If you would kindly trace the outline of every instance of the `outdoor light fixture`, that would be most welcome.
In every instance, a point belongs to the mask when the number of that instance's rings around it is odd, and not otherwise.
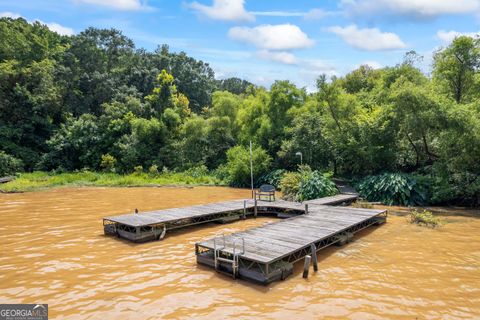
[[[298,152],[294,155],[299,156],[300,156],[301,163],[303,166],[303,156],[301,152]]]

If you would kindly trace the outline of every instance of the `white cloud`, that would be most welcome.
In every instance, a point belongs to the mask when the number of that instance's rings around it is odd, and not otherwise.
[[[381,12],[384,15],[399,15],[408,16],[416,18],[423,17],[434,17],[446,14],[466,14],[473,13],[480,9],[480,0],[395,0],[342,0],[341,6],[349,12],[355,14],[360,14],[373,15]]]
[[[66,27],[54,22],[49,23],[45,23],[41,21],[38,21],[41,23],[46,25],[50,30],[55,32],[61,35],[66,35],[70,36],[74,34],[75,33],[73,29],[68,27]]]
[[[456,31],[449,31],[441,30],[437,32],[437,37],[441,40],[446,43],[450,43],[451,42],[456,38],[460,36],[478,37],[480,36],[480,32],[474,32],[464,33]]]
[[[140,2],[140,0],[76,0],[77,2],[96,5],[113,8],[114,9],[128,11],[134,11],[143,9],[147,8],[145,5]]]
[[[283,17],[301,17],[305,15],[306,14],[305,12],[289,11],[251,11],[253,12],[248,12],[256,16],[264,16]]]
[[[315,74],[318,76],[322,74],[326,74],[328,76],[338,75],[338,73],[335,66],[330,62],[323,60],[304,60],[303,63],[303,69],[302,69],[304,73]]]
[[[257,53],[258,57],[262,59],[267,60],[278,62],[286,64],[296,64],[297,60],[293,54],[289,52],[281,51],[274,51],[262,50]]]
[[[306,12],[294,11],[255,11],[249,12],[256,16],[262,16],[285,17],[302,17],[306,20],[318,20],[328,16],[334,16],[339,14],[339,12],[329,11],[325,11],[321,9],[316,8],[310,10]]]
[[[370,28],[360,29],[355,25],[349,25],[351,26],[344,27],[336,26],[328,28],[329,31],[338,35],[348,44],[353,47],[362,50],[372,51],[387,50],[405,48],[406,44],[395,33],[383,32],[376,28]]]
[[[234,27],[229,30],[229,37],[234,40],[252,44],[261,49],[272,50],[288,50],[305,48],[313,45],[314,41],[308,38],[308,37],[298,26],[290,24],[282,24],[280,25],[261,25],[253,28],[245,27]]]
[[[321,9],[311,9],[309,12],[305,13],[304,18],[307,20],[316,20],[321,19],[327,16],[331,15],[335,15],[335,13],[333,12],[328,12]]]
[[[22,16],[16,13],[8,12],[0,12],[0,18],[7,17],[5,18],[9,18],[16,19],[21,17]]]
[[[255,19],[254,15],[246,11],[244,7],[244,0],[213,0],[213,5],[211,6],[204,5],[197,2],[190,3],[188,6],[191,8],[213,20],[234,21],[254,21]]]

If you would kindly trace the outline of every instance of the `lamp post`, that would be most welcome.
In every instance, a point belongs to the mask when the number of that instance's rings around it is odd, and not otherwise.
[[[250,149],[249,147],[250,155],[250,171],[251,183],[251,187],[252,199],[254,198],[254,194],[253,177],[253,158],[252,147],[252,143],[250,140]]]
[[[302,166],[303,164],[303,156],[301,152],[298,152],[294,155],[299,156],[300,156],[301,164]]]

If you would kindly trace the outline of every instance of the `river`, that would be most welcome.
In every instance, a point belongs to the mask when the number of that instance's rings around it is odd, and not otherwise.
[[[296,264],[294,275],[283,281],[263,287],[217,274],[211,269],[199,266],[195,263],[194,242],[225,233],[235,232],[270,222],[273,218],[259,218],[223,225],[207,224],[168,234],[163,241],[135,244],[104,236],[101,217],[109,215],[165,208],[176,207],[249,197],[249,190],[214,187],[190,188],[65,188],[21,194],[0,194],[0,303],[48,303],[50,319],[246,319],[314,319],[323,318],[377,319],[381,318],[404,319],[480,319],[480,218],[461,210],[462,215],[442,214],[443,226],[432,229],[409,224],[405,216],[394,215],[401,208],[391,208],[387,224],[365,230],[356,235],[353,242],[343,247],[331,247],[319,253],[319,271],[304,280],[301,273],[303,261]]]

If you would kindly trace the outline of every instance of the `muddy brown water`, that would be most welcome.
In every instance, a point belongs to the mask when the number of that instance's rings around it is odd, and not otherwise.
[[[101,218],[108,215],[132,212],[136,207],[141,211],[206,203],[248,197],[251,193],[247,190],[212,187],[191,188],[72,188],[20,194],[0,194],[0,303],[49,303],[50,319],[230,319],[308,319],[331,318],[372,319],[386,318],[413,319],[480,319],[480,217],[443,214],[444,225],[438,229],[430,229],[409,224],[404,217],[390,215],[387,224],[365,230],[355,236],[355,241],[345,246],[328,248],[319,253],[319,272],[312,273],[306,281],[301,274],[303,261],[295,265],[294,275],[284,281],[263,287],[217,274],[210,269],[196,265],[194,251],[195,242],[218,235],[242,230],[273,221],[269,218],[260,218],[223,225],[209,224],[170,234],[162,241],[143,244],[133,244],[103,235]]]

